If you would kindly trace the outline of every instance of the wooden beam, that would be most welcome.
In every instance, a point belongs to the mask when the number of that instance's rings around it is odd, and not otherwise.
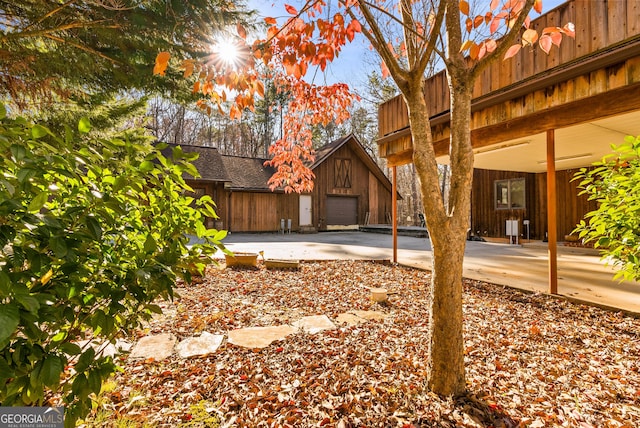
[[[549,294],[558,294],[557,257],[557,212],[555,156],[555,130],[547,130],[547,199],[548,235],[549,283]]]
[[[640,82],[600,94],[595,96],[554,107],[532,114],[484,127],[471,130],[471,140],[473,148],[480,148],[519,138],[524,138],[541,133],[578,124],[640,110]],[[390,154],[386,157],[390,165],[404,165],[412,162],[413,149],[409,148],[397,154]],[[449,144],[448,138],[433,142],[437,157],[448,154]]]
[[[587,98],[543,110],[539,112],[471,131],[472,145],[475,149],[514,139],[523,138],[540,133],[591,121],[635,111],[640,109],[640,83],[627,86]]]
[[[397,167],[393,165],[392,170],[392,220],[393,242],[393,263],[397,263]]]

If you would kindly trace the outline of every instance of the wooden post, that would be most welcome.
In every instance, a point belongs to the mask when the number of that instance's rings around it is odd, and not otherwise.
[[[393,251],[393,263],[397,263],[397,168],[394,164],[392,167],[392,217]]]
[[[557,256],[557,213],[555,156],[555,134],[553,129],[547,131],[547,212],[548,234],[549,280],[549,294],[558,294]]]

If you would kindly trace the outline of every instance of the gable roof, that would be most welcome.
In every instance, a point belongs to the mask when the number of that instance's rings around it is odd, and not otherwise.
[[[230,178],[230,182],[224,187],[233,190],[247,190],[270,191],[269,185],[267,184],[272,175],[276,172],[275,168],[264,165],[265,159],[234,156],[222,155],[222,161]]]
[[[223,163],[222,156],[215,147],[186,145],[181,147],[184,152],[188,153],[195,152],[199,154],[198,158],[192,162],[202,177],[196,178],[201,181],[214,182],[229,182],[232,180]],[[166,157],[171,157],[173,148],[179,146],[175,144],[169,144],[168,147],[162,150],[162,154]],[[187,178],[194,178],[189,175]]]
[[[329,158],[334,153],[342,147],[348,145],[349,147],[355,154],[390,192],[392,191],[392,183],[379,166],[366,151],[356,136],[352,133],[325,145],[316,150],[316,159],[310,168],[313,170]]]
[[[197,152],[200,156],[193,162],[202,177],[197,180],[212,182],[223,182],[226,189],[233,190],[260,191],[271,191],[268,182],[271,177],[276,171],[274,167],[264,165],[266,159],[224,155],[220,154],[215,147],[186,145],[181,148],[186,152]],[[316,150],[316,159],[310,167],[312,171],[328,159],[343,146],[347,145],[389,191],[392,191],[392,185],[390,181],[378,165],[367,152],[354,134],[350,134],[323,146]],[[172,148],[177,147],[174,143],[162,151],[165,156],[170,157]]]

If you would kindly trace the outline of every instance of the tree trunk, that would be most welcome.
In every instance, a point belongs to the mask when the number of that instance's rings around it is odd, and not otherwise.
[[[464,352],[462,302],[462,283],[463,261],[467,230],[469,226],[470,197],[473,162],[469,129],[471,92],[467,84],[450,84],[451,96],[451,183],[447,208],[442,197],[426,104],[421,86],[409,90],[405,96],[408,108],[414,147],[414,161],[421,185],[424,209],[432,247],[433,257],[429,318],[430,322],[429,353],[430,358],[427,383],[431,391],[443,396],[458,395],[465,391]]]

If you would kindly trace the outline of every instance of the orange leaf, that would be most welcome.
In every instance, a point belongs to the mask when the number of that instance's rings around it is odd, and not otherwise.
[[[271,25],[275,25],[277,24],[277,20],[275,18],[271,17],[265,17],[264,20],[266,24]]]
[[[194,84],[193,88],[192,93],[198,93],[200,89],[200,81],[196,81]]]
[[[474,28],[478,28],[484,21],[484,17],[479,15],[474,18]]]
[[[247,36],[245,28],[239,23],[237,25],[237,30],[238,34],[242,39],[246,39],[246,35]]]
[[[516,55],[520,50],[521,49],[521,45],[519,44],[517,44],[510,47],[505,54],[503,59],[507,59],[512,57]]]
[[[465,23],[466,30],[469,34],[472,31],[473,27],[473,21],[470,19],[472,18],[466,18]]]
[[[537,13],[542,13],[542,9],[543,5],[542,4],[542,0],[535,0],[533,8]]]
[[[297,9],[294,7],[288,4],[285,4],[284,6],[287,12],[292,15],[297,15],[298,13]]]
[[[497,47],[497,43],[496,41],[492,39],[489,39],[485,41],[485,45],[488,52],[493,52]]]
[[[554,44],[559,47],[562,41],[562,34],[560,33],[553,33],[548,36],[550,36],[553,43]]]
[[[568,36],[574,38],[575,38],[575,25],[572,23],[566,23],[562,28],[563,32]]]
[[[158,74],[164,76],[170,58],[170,54],[167,52],[161,52],[157,55],[156,59],[153,74]]]
[[[474,60],[479,58],[480,46],[473,42],[469,52],[471,58],[474,59]]]
[[[522,37],[523,45],[533,45],[538,39],[538,35],[537,31],[532,29],[528,29],[523,33]]]
[[[390,72],[384,61],[381,64],[381,68],[382,78],[385,79],[390,76]]]
[[[552,44],[552,40],[551,36],[545,34],[545,35],[541,36],[539,40],[539,45],[541,49],[542,50],[547,54],[548,54],[551,48]]]
[[[461,0],[459,3],[459,9],[462,14],[468,16],[469,14],[470,6],[469,8],[469,3],[465,0]]]
[[[471,40],[466,40],[462,45],[460,49],[460,52],[462,52],[470,48],[474,45],[474,42]]]
[[[496,10],[500,3],[500,0],[492,0],[490,4],[490,9],[491,11]]]

